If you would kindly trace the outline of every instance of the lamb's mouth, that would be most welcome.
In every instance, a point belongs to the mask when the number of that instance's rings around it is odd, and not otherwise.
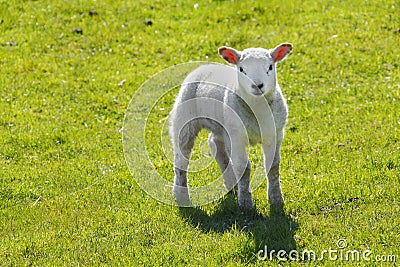
[[[263,95],[265,92],[261,89],[263,88],[263,84],[258,85],[258,86],[254,84],[251,86],[253,90],[252,91],[254,92],[251,92],[255,95]]]
[[[260,90],[256,90],[258,91],[253,91],[252,94],[258,96],[260,96],[264,94],[264,92]]]

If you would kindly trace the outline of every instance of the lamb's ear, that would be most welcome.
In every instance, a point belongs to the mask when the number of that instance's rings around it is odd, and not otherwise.
[[[229,47],[223,46],[218,49],[218,51],[222,58],[226,60],[228,62],[232,64],[237,64],[237,63],[239,60],[241,55],[240,51],[238,51],[234,49]]]
[[[286,58],[288,54],[292,51],[292,44],[288,43],[283,43],[279,45],[272,50],[271,55],[274,61],[277,62],[281,61]]]

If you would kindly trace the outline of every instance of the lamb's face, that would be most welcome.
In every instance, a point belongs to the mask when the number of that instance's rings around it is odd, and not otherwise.
[[[229,47],[219,47],[219,54],[228,62],[235,65],[238,71],[238,80],[241,88],[253,95],[267,95],[272,93],[276,88],[276,63],[283,60],[292,50],[292,45],[288,43],[283,43],[272,49],[268,50],[261,48],[251,48],[239,51]]]
[[[239,60],[236,66],[239,73],[238,78],[239,83],[242,89],[244,89],[249,93],[255,95],[267,95],[273,92],[276,88],[276,65],[269,52],[270,51],[260,48],[251,48],[243,51]]]

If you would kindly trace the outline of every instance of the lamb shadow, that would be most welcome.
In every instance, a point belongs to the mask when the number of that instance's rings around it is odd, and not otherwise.
[[[254,262],[258,261],[257,253],[263,249],[261,256],[268,255],[274,250],[274,257],[279,250],[283,250],[288,253],[292,250],[296,250],[296,243],[294,237],[299,225],[291,218],[290,214],[286,214],[283,210],[279,210],[271,211],[269,216],[265,217],[256,210],[243,210],[238,207],[236,198],[232,194],[228,194],[216,210],[212,214],[208,214],[199,207],[187,208],[180,208],[181,215],[194,227],[200,229],[204,232],[212,232],[223,233],[231,231],[232,228],[237,229],[247,234],[249,238],[253,239],[255,244],[254,251],[247,251],[246,255],[240,255],[240,257],[245,257],[247,262]]]

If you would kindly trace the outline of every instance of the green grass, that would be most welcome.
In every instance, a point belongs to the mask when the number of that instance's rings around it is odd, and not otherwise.
[[[400,262],[400,177],[400,33],[400,3],[394,0],[384,1],[199,1],[197,10],[189,1],[127,1],[1,1],[0,6],[0,266],[43,265],[59,266],[94,265],[158,266],[287,265],[331,266],[336,265],[398,266]],[[270,212],[266,194],[266,182],[254,192],[256,211],[245,212],[238,209],[235,196],[229,195],[218,201],[200,208],[182,209],[160,203],[141,190],[130,173],[124,159],[121,129],[130,99],[141,84],[159,71],[176,64],[199,60],[223,63],[217,54],[217,47],[227,45],[240,49],[253,46],[271,47],[286,41],[294,44],[293,54],[279,66],[279,80],[289,106],[289,122],[282,150],[282,186],[286,202],[284,215]],[[334,249],[339,238],[346,238],[349,250],[372,251],[371,261],[330,261],[327,255],[323,261],[282,261],[275,257],[264,262],[257,259],[257,252],[267,246],[269,250],[314,250],[319,256],[323,250]],[[160,172],[172,175],[171,167],[167,160],[150,152]],[[372,260],[378,255],[394,255],[396,262],[380,262]],[[166,113],[154,113],[153,129],[157,129],[159,121]],[[261,152],[255,148],[250,154],[254,161],[260,160]],[[169,109],[174,97],[171,93],[162,104]],[[218,171],[214,162],[206,172],[216,176]],[[159,140],[147,134],[148,141],[156,146]],[[74,33],[74,28],[82,28],[83,34]],[[145,19],[151,20],[153,25],[145,25]],[[146,176],[145,169],[135,174]],[[88,15],[91,10],[97,11],[97,15]]]

